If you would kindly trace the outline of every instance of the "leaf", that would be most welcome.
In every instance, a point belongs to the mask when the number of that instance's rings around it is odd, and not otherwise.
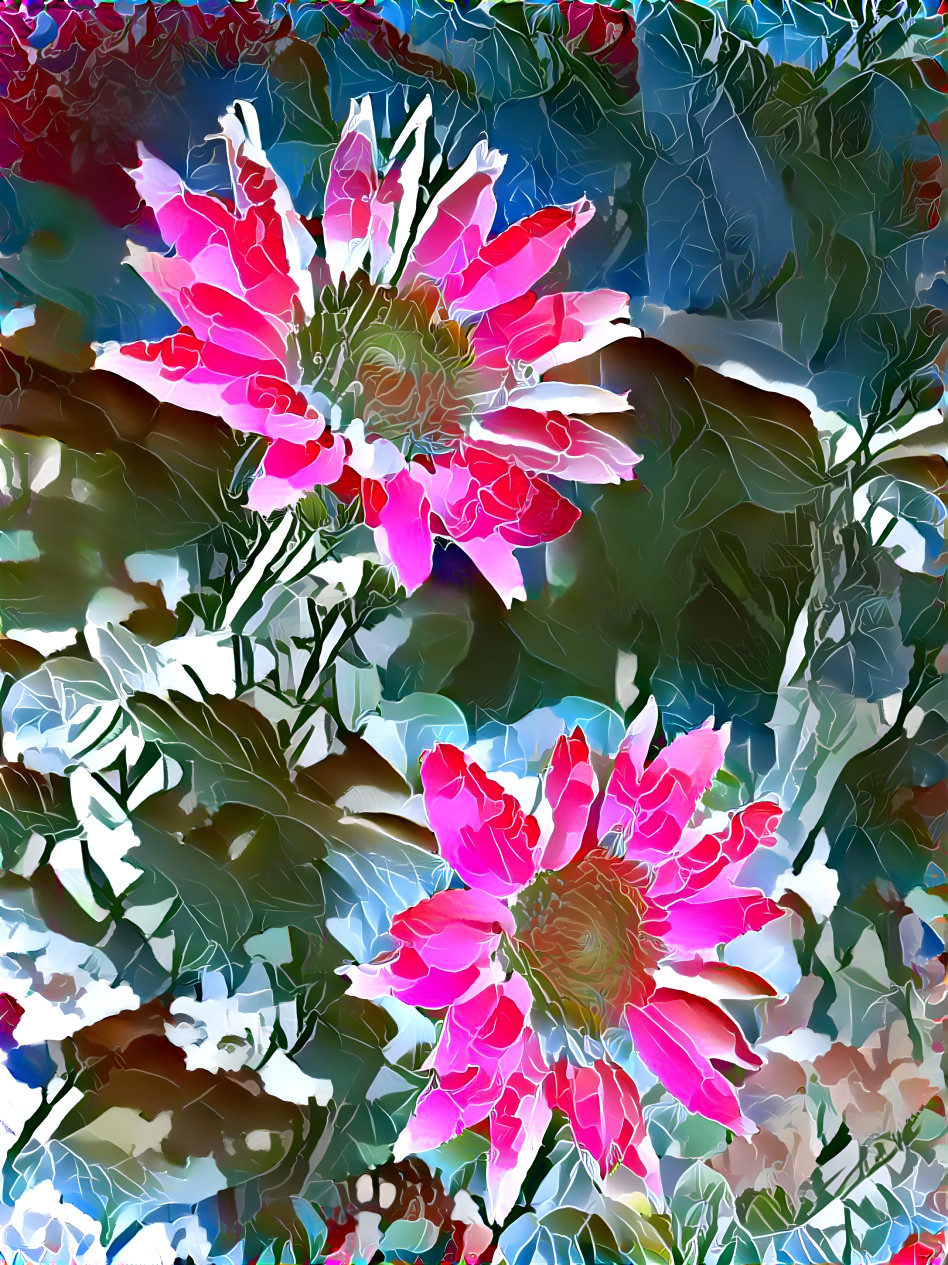
[[[136,694],[127,701],[145,739],[157,743],[162,750],[192,770],[195,792],[202,803],[213,811],[228,803],[244,803],[278,814],[286,811],[291,790],[289,773],[274,730],[264,718],[246,703],[217,696],[202,702],[171,692],[168,702],[150,695]]]

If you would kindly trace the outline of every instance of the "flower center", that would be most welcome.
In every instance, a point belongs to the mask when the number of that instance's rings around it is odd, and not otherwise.
[[[538,1003],[552,1015],[595,1036],[620,1022],[625,1005],[643,1005],[653,988],[651,976],[664,954],[661,914],[647,897],[648,869],[596,849],[561,871],[545,873],[519,897],[515,911],[518,923],[516,948],[531,976]]]
[[[342,427],[357,417],[364,421],[366,433],[388,439],[407,451],[434,453],[452,448],[471,417],[471,403],[462,386],[463,372],[472,361],[466,329],[448,317],[435,287],[417,287],[405,296],[391,287],[373,285],[364,272],[357,272],[340,295],[331,286],[324,289],[315,317],[299,336],[304,382],[340,405]]]

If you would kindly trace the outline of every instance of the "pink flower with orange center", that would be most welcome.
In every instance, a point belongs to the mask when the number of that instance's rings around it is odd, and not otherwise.
[[[395,1151],[401,1155],[433,1148],[468,1128],[488,1124],[488,1180],[492,1220],[505,1220],[556,1108],[568,1117],[577,1144],[592,1156],[603,1177],[623,1163],[654,1187],[658,1175],[635,1082],[610,1056],[601,1038],[608,1029],[625,1028],[641,1061],[684,1106],[742,1135],[751,1129],[723,1067],[758,1068],[762,1062],[719,1000],[775,995],[763,978],[719,960],[717,948],[778,918],[784,911],[758,890],[741,885],[740,870],[757,847],[772,845],[781,810],[773,803],[754,803],[732,814],[723,831],[695,824],[699,802],[724,760],[729,731],[706,726],[678,736],[649,762],[646,757],[659,716],[652,701],[631,725],[602,792],[582,730],[559,737],[544,775],[539,805],[531,812],[456,747],[441,744],[422,758],[421,773],[426,813],[443,857],[466,886],[437,893],[396,917],[391,930],[397,947],[373,962],[348,968],[351,994],[364,998],[394,997],[445,1014],[429,1066],[435,1078],[422,1093]]]
[[[369,98],[353,105],[331,162],[321,225],[322,251],[263,152],[252,108],[241,103],[221,119],[234,193],[234,202],[188,190],[176,173],[140,146],[141,165],[132,174],[173,255],[134,249],[129,261],[182,324],[178,332],[154,343],[110,344],[101,349],[96,365],[134,381],[162,400],[220,416],[228,425],[271,441],[250,492],[250,507],[264,513],[286,507],[319,485],[346,501],[358,497],[381,556],[409,592],[430,575],[436,536],[458,543],[508,604],[525,593],[515,549],[554,540],[569,531],[580,513],[549,481],[549,475],[592,484],[631,479],[638,457],[621,441],[582,417],[629,410],[627,399],[601,388],[547,380],[548,372],[637,332],[627,323],[629,296],[613,291],[539,293],[534,289],[595,211],[589,200],[539,210],[492,237],[497,208],[494,187],[505,160],[482,141],[459,168],[443,178],[429,139],[430,101],[424,101],[381,161]]]

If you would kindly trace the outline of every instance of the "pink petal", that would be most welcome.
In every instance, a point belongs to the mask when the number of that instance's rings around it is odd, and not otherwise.
[[[424,1090],[416,1102],[412,1115],[395,1148],[395,1158],[400,1159],[409,1154],[425,1152],[457,1136],[467,1128],[474,1126],[485,1120],[504,1092],[504,1084],[502,1078],[480,1069],[472,1067],[446,1076]]]
[[[648,1139],[637,1088],[628,1074],[612,1063],[600,1060],[591,1067],[577,1067],[562,1059],[555,1066],[545,1088],[551,1106],[564,1112],[569,1121],[576,1143],[597,1161],[602,1179],[606,1177],[620,1164],[624,1164],[639,1176],[654,1183],[657,1176],[657,1160]]]
[[[638,1054],[667,1090],[680,1100],[688,1109],[718,1122],[737,1133],[744,1134],[753,1127],[742,1116],[734,1088],[711,1061],[722,1060],[751,1069],[761,1066],[762,1060],[752,1051],[735,1023],[718,1007],[704,999],[670,989],[655,989],[645,1008],[626,1008],[626,1021]]]
[[[413,463],[413,474],[425,487],[432,509],[441,521],[448,536],[460,544],[474,538],[499,534],[512,546],[527,546],[556,539],[569,531],[581,513],[543,479],[529,474],[517,465],[471,445],[465,445],[447,456],[437,458],[429,469],[419,462]]]
[[[508,407],[480,416],[472,427],[472,436],[479,449],[516,462],[526,470],[557,475],[574,481],[596,484],[613,483],[634,478],[633,468],[641,458],[621,441],[582,420],[557,412],[543,413],[515,407]]]
[[[677,899],[699,894],[720,876],[735,878],[744,861],[759,847],[775,844],[774,832],[782,814],[779,806],[766,800],[743,807],[733,815],[726,833],[707,834],[700,831],[684,832],[682,850],[658,867],[652,885],[652,893],[662,901]]]
[[[891,1260],[888,1265],[942,1265],[946,1258],[946,1233],[943,1231],[937,1234],[925,1232],[911,1235]]]
[[[423,487],[408,470],[402,470],[381,481],[367,480],[364,484],[364,504],[366,523],[373,528],[377,547],[384,561],[393,567],[397,578],[410,595],[429,577],[432,568],[434,539],[431,527],[431,511]]]
[[[543,1089],[548,1070],[535,1037],[531,1032],[523,1045],[521,1064],[506,1079],[502,1095],[490,1114],[490,1147],[487,1161],[488,1219],[495,1224],[502,1224],[508,1217],[516,1201],[528,1172],[536,1158],[553,1113]]]
[[[349,116],[331,160],[325,196],[325,208],[322,222],[326,258],[334,284],[338,285],[341,275],[349,277],[360,267],[370,244],[374,202],[378,187],[376,138],[370,98],[366,98],[360,103],[352,102]]]
[[[392,920],[391,933],[400,943],[416,948],[430,966],[455,972],[474,963],[484,964],[498,946],[502,934],[513,935],[516,928],[512,913],[503,902],[483,892],[457,889],[440,892],[399,914]]]
[[[607,289],[587,292],[563,292],[538,298],[532,291],[488,312],[477,325],[472,337],[472,346],[478,363],[497,369],[505,369],[514,361],[533,363],[563,344],[580,342],[592,329],[629,314],[629,295]]]
[[[533,999],[528,984],[522,976],[513,973],[509,979],[494,982],[452,1006],[445,1020],[441,1037],[431,1060],[431,1066],[442,1076],[474,1066],[485,1070],[507,1073],[518,1062]]]
[[[502,902],[482,892],[455,890],[440,892],[394,917],[390,931],[400,948],[372,963],[349,969],[350,995],[371,998],[394,996],[410,1004],[436,1009],[459,1001],[478,981],[487,982],[492,955],[498,948],[502,934],[513,934],[515,926],[511,913]],[[476,1005],[461,1012],[462,1016],[476,1013]],[[454,1066],[439,1066],[439,1070],[459,1070]],[[478,1005],[491,994],[486,988]],[[467,1060],[459,1065],[462,1070],[468,1065]]]
[[[272,267],[270,282],[258,280],[256,289],[252,281],[247,285],[251,297],[262,298],[261,287],[267,286],[271,295],[268,310],[298,324],[313,313],[312,279],[307,271],[315,252],[315,242],[294,207],[289,190],[273,169],[260,147],[248,141],[243,129],[231,108],[221,122],[237,209],[243,217],[244,243],[253,234],[256,249],[243,251],[242,271],[254,263],[261,269],[257,276],[262,278],[264,256]],[[284,291],[274,278],[285,273],[295,290],[288,307],[280,303],[276,295]],[[294,310],[294,300],[299,304],[300,312]]]
[[[326,432],[321,440],[312,440],[303,445],[280,439],[272,442],[264,456],[262,466],[248,492],[248,506],[256,512],[266,514],[286,507],[317,486],[329,486],[341,476],[345,454],[345,443],[340,435]]]
[[[257,168],[261,176],[256,202],[251,203],[238,184],[238,202],[244,209],[242,216],[217,198],[189,191],[174,171],[139,146],[141,166],[131,173],[146,203],[153,209],[165,242],[175,247],[180,262],[190,265],[195,280],[248,303],[256,321],[270,322],[284,346],[292,325],[312,309],[312,285],[304,266],[312,255],[313,243],[292,207],[288,192],[261,155]],[[155,272],[154,256],[142,258],[150,285]],[[198,329],[197,315],[189,312],[181,320]],[[193,300],[187,293],[179,301],[186,309]],[[133,256],[131,262],[137,267],[140,256]]]
[[[576,728],[570,736],[561,735],[557,741],[544,781],[544,795],[552,810],[553,830],[542,851],[541,868],[548,870],[559,870],[572,860],[579,848],[586,830],[590,809],[598,792],[598,781],[589,759],[589,749],[581,729]]]
[[[440,285],[446,278],[460,274],[482,248],[495,218],[497,206],[492,186],[504,165],[504,158],[481,141],[437,197],[423,218],[400,284],[406,290],[420,277],[425,277]]]
[[[274,360],[263,363],[230,350],[210,344],[184,329],[167,338],[150,343],[135,342],[123,346],[109,345],[96,359],[96,369],[105,369],[136,383],[160,400],[188,409],[219,416],[233,429],[304,442],[320,438],[326,424],[304,397],[281,376],[282,366]]]
[[[706,725],[675,738],[641,774],[629,753],[621,750],[608,785],[600,816],[600,837],[616,829],[626,838],[630,855],[653,863],[665,860],[677,847],[701,797],[708,788],[714,775],[722,766],[729,735],[727,726],[717,731]],[[638,755],[642,749],[641,736],[636,738],[634,747]]]
[[[594,215],[594,206],[584,198],[567,207],[547,207],[532,214],[503,232],[484,246],[460,275],[449,277],[444,286],[445,297],[454,318],[486,312],[521,296],[553,267],[568,242]]]
[[[646,759],[658,722],[658,709],[654,698],[649,698],[642,710],[631,723],[618,751],[600,810],[598,827],[600,839],[612,830],[629,831],[635,819],[635,791],[643,777]]]
[[[708,983],[723,997],[739,999],[769,997],[776,997],[777,993],[773,986],[761,976],[746,969],[717,961],[706,962],[698,958],[688,961],[676,962],[674,968],[677,974]]]
[[[440,969],[429,965],[421,954],[412,948],[403,947],[394,953],[374,962],[349,968],[345,971],[350,980],[349,995],[370,1000],[391,996],[411,1005],[436,1010],[452,1005],[471,991],[475,986],[490,979],[492,974],[486,965],[472,964],[455,971]]]
[[[441,744],[422,758],[421,777],[428,820],[438,840],[442,855],[467,884],[499,897],[506,897],[525,888],[536,877],[538,864],[539,824],[534,816],[524,813],[518,802],[453,745]]]
[[[669,948],[681,953],[695,952],[726,944],[745,933],[759,930],[787,912],[759,891],[735,886],[725,879],[719,879],[701,894],[700,899],[690,899],[686,896],[673,903],[666,903],[668,914],[668,928],[663,937]]]

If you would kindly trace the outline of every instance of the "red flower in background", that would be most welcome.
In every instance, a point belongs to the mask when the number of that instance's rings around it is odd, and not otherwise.
[[[588,56],[610,71],[612,76],[628,92],[635,92],[638,52],[635,42],[635,23],[630,13],[589,0],[559,0],[559,10],[567,20],[566,45],[575,54]]]
[[[156,100],[182,91],[187,65],[215,62],[224,72],[241,64],[265,64],[276,42],[292,32],[290,18],[271,24],[251,4],[229,3],[217,14],[204,13],[199,6],[164,3],[139,5],[130,17],[109,4],[56,0],[40,5],[22,5],[3,0],[0,4],[0,165],[27,180],[52,183],[91,200],[106,219],[117,224],[131,223],[139,213],[141,200],[125,168],[134,166],[142,119]]]

